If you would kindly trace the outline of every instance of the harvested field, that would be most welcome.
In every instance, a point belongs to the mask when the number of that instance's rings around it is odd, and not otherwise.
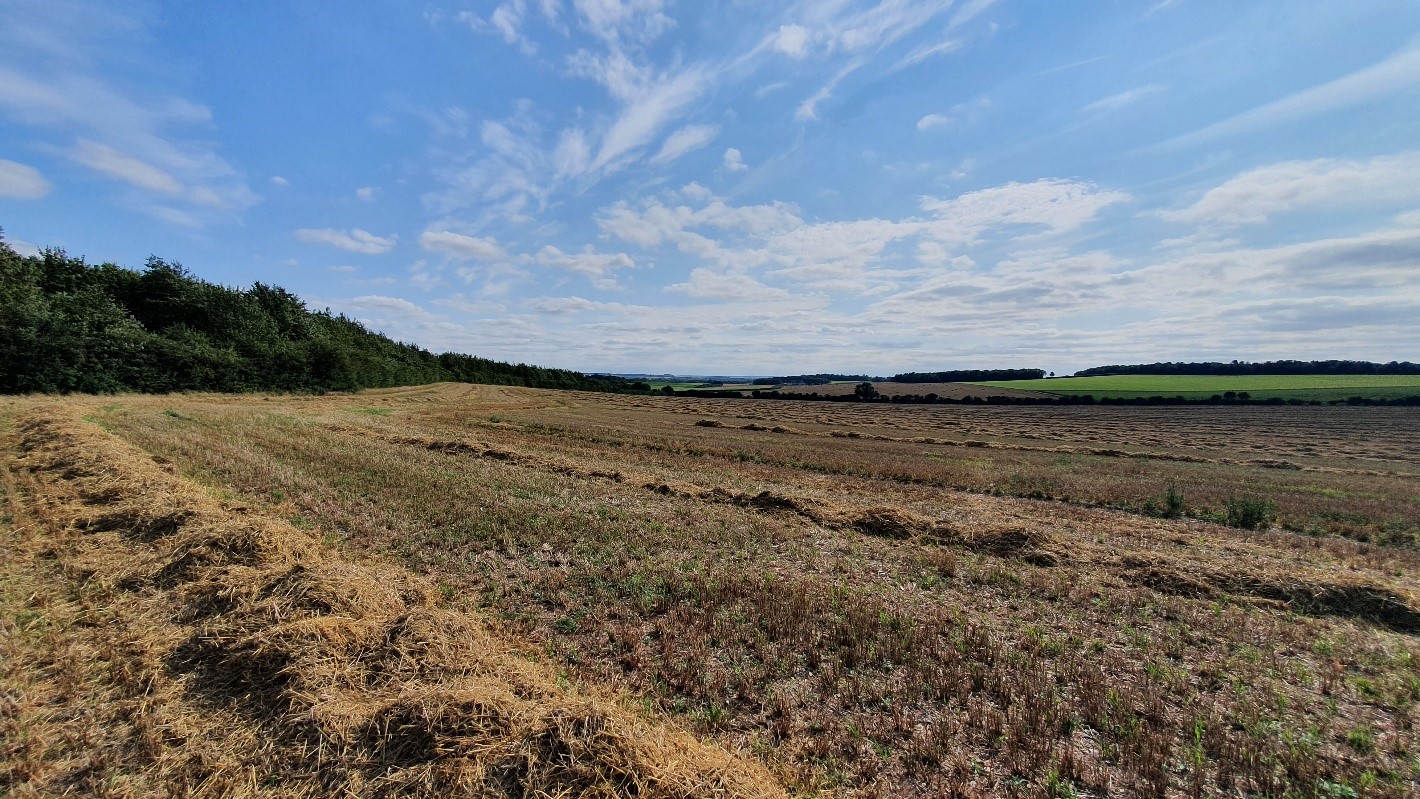
[[[1314,375],[1104,375],[1003,382],[986,382],[975,384],[981,387],[1045,392],[1067,396],[1089,394],[1098,398],[1183,397],[1194,399],[1205,399],[1212,395],[1228,392],[1247,392],[1252,399],[1273,399],[1330,402],[1355,397],[1383,400],[1420,395],[1420,375],[1353,375],[1318,374]]]
[[[924,396],[932,393],[942,398],[957,399],[968,397],[1010,396],[1015,397],[1050,398],[1050,394],[1039,391],[1018,390],[1004,385],[983,386],[965,383],[918,383],[874,382],[874,386],[883,396]],[[854,393],[857,383],[843,382],[814,386],[785,386],[777,389],[781,394],[817,394],[821,396],[848,396]]]
[[[115,784],[130,796],[208,784],[210,793],[392,795],[530,790],[588,795],[673,795],[774,795],[762,772],[796,796],[1414,796],[1420,780],[1420,585],[1415,537],[1420,521],[1420,411],[1407,408],[1103,408],[892,406],[614,396],[442,384],[337,397],[139,397],[11,402],[3,407],[6,441],[5,664],[6,687],[4,783],[16,796]],[[1229,499],[1246,494],[1275,506],[1275,523],[1250,531],[1222,525]],[[1171,482],[1183,494],[1182,518],[1159,518]]]
[[[351,563],[321,545],[314,535],[231,502],[219,502],[144,453],[77,419],[76,407],[10,416],[5,461],[4,656],[1,783],[9,797],[79,794],[110,796],[556,796],[773,797],[785,794],[756,764],[649,721],[604,691],[573,691],[553,668],[536,663],[472,613],[439,607],[435,587],[397,567]]]

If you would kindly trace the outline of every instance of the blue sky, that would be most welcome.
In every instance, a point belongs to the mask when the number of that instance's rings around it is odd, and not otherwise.
[[[22,253],[45,247],[137,268],[153,253],[221,284],[274,283],[404,340],[432,348],[583,370],[701,373],[873,372],[997,366],[1069,370],[1107,363],[1186,359],[1350,358],[1420,360],[1420,4],[1409,2],[1037,2],[974,0],[754,1],[562,0],[189,3],[0,0],[0,227]]]

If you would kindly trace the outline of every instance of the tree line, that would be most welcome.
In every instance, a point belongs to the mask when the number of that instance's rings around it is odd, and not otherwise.
[[[884,381],[883,377],[871,377],[864,375],[850,375],[830,373],[813,374],[757,378],[752,381],[752,385],[790,385],[794,386],[825,385],[836,382],[865,381]]]
[[[1392,361],[1385,363],[1349,360],[1286,360],[1251,362],[1234,360],[1228,363],[1216,362],[1165,362],[1148,364],[1099,366],[1078,371],[1075,376],[1132,375],[1312,375],[1325,374],[1348,375],[1420,375],[1420,364]]]
[[[928,383],[973,382],[1027,380],[1044,379],[1047,371],[1038,369],[980,369],[978,370],[955,370],[932,372],[911,372],[895,375],[891,381],[901,383]]]
[[[153,257],[140,272],[109,263],[94,266],[53,248],[34,256],[20,256],[0,235],[0,393],[82,393],[201,391],[235,392],[250,391],[319,392],[422,384],[443,381],[602,391],[640,391],[650,387],[621,378],[502,362],[451,352],[436,355],[415,345],[395,341],[342,314],[308,309],[299,297],[279,287],[257,283],[242,291],[197,278],[180,265]]]
[[[886,395],[874,390],[856,390],[851,394],[820,394],[812,392],[782,392],[775,390],[752,390],[748,396],[752,399],[794,401],[806,401],[924,405],[1047,405],[1060,406],[1087,405],[1161,406],[1241,405],[1300,406],[1342,405],[1359,406],[1420,406],[1420,395],[1387,398],[1356,396],[1331,400],[1267,398],[1252,398],[1248,392],[1226,392],[1205,397],[1165,396],[1121,397],[1095,397],[1091,394],[1034,396],[1001,395],[953,397],[943,397],[933,393],[918,395]],[[718,398],[746,398],[742,391],[674,391],[675,396]]]

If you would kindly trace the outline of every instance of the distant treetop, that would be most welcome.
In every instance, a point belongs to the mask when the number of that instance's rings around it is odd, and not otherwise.
[[[1046,371],[1039,369],[992,369],[988,370],[955,370],[935,372],[912,372],[895,375],[892,382],[907,383],[985,382],[997,381],[1032,380],[1045,378]]]
[[[1307,361],[1287,360],[1252,362],[1234,360],[1228,363],[1216,362],[1165,362],[1146,364],[1101,366],[1077,371],[1074,376],[1134,375],[1290,375],[1313,374],[1363,375],[1420,375],[1420,364],[1392,361],[1384,364],[1366,361],[1342,360]]]
[[[752,385],[825,385],[836,382],[853,382],[870,381],[883,382],[883,377],[870,377],[866,375],[851,375],[827,373],[758,378],[752,381]]]
[[[0,234],[0,394],[85,392],[256,391],[319,392],[449,381],[605,391],[649,391],[650,386],[621,378],[499,362],[460,353],[435,354],[411,344],[396,342],[343,315],[309,310],[299,298],[282,288],[257,283],[245,291],[202,281],[179,265],[151,257],[141,273],[110,264],[94,266],[54,249],[26,258],[7,245]]]

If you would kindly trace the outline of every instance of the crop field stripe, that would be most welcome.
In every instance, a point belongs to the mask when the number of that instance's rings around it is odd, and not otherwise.
[[[1420,393],[1420,375],[1113,375],[1109,376],[1068,377],[1035,380],[981,382],[974,385],[1058,393],[1138,392],[1144,394],[1197,392],[1209,394],[1230,391],[1256,391],[1412,388]]]

